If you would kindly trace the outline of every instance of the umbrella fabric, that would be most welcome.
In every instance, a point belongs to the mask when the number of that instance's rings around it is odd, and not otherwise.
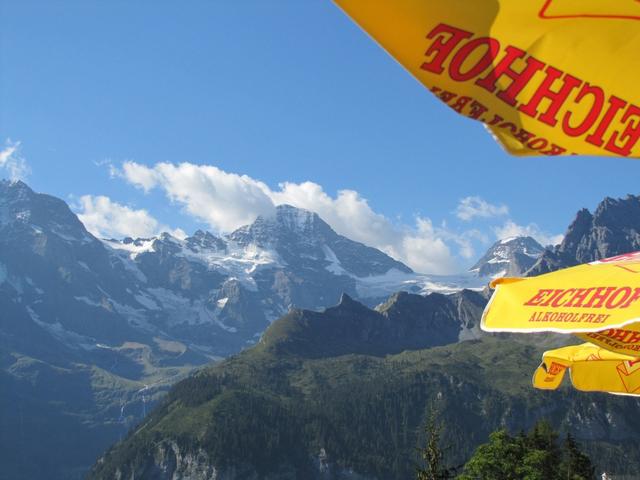
[[[640,157],[640,90],[636,86],[640,67],[640,1],[630,0],[335,0],[337,4],[437,97],[458,113],[484,123],[509,153],[517,155],[570,155],[577,154]]]
[[[582,339],[614,352],[627,355],[640,356],[640,252],[634,252],[530,278],[501,278],[492,282],[495,291],[483,314],[481,325],[486,332],[545,332],[572,333]]]
[[[570,372],[571,381],[576,389],[583,391],[597,391],[621,394],[640,395],[640,360],[636,357],[618,354],[589,343],[580,345],[571,346],[549,351],[544,353],[542,363],[535,372],[533,378],[533,384],[535,388],[547,390],[556,390],[561,384],[566,371]]]

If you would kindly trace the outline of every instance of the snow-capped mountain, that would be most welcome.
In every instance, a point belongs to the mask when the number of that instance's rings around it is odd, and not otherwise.
[[[164,234],[156,238],[145,239],[103,240],[111,256],[136,275],[140,290],[135,300],[148,311],[164,311],[163,330],[185,342],[206,340],[209,345],[220,343],[211,353],[226,354],[256,340],[269,323],[284,314],[292,307],[319,309],[335,304],[344,292],[372,306],[400,289],[420,293],[458,291],[462,286],[479,287],[478,282],[462,277],[440,277],[417,274],[408,267],[380,251],[339,235],[315,213],[285,205],[276,208],[275,216],[269,218],[259,217],[252,223],[222,237],[201,231],[183,240]]]
[[[469,271],[473,274],[479,277],[497,278],[507,276],[521,276],[533,266],[540,257],[544,251],[544,247],[531,237],[510,237],[496,242],[474,266]]]
[[[277,207],[275,216],[258,219],[222,238],[200,230],[184,240],[166,234],[146,239],[100,240],[91,235],[63,201],[47,195],[35,193],[23,182],[1,182],[0,190],[0,308],[20,312],[11,316],[10,323],[33,325],[71,349],[113,348],[132,340],[145,344],[155,337],[183,343],[185,348],[205,357],[228,355],[255,341],[270,323],[293,307],[317,309],[336,304],[343,292],[372,306],[400,289],[417,293],[457,291],[462,286],[481,286],[468,278],[438,277],[416,274],[408,267],[380,251],[339,235],[315,213],[284,205]]]

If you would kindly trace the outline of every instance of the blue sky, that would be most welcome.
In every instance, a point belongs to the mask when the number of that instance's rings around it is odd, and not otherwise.
[[[293,201],[324,213],[336,230],[384,249],[418,268],[444,273],[467,267],[496,237],[514,231],[531,231],[544,240],[562,234],[580,207],[594,208],[603,197],[636,193],[640,162],[625,159],[579,158],[513,158],[505,154],[480,125],[456,115],[444,107],[328,0],[158,1],[0,1],[0,136],[6,156],[0,158],[0,176],[10,176],[9,163],[23,161],[30,171],[20,173],[34,189],[64,198],[100,233],[118,235],[130,227],[142,234],[165,227],[190,232],[202,226],[218,232],[235,226],[231,213],[238,221],[269,209],[270,202]],[[192,168],[187,171],[176,166],[184,161]],[[163,162],[175,168],[160,171]],[[199,170],[205,164],[218,170]]]

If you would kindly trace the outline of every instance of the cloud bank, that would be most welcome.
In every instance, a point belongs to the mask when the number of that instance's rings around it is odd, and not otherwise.
[[[159,222],[144,209],[135,210],[115,202],[105,196],[96,196],[86,195],[79,198],[78,217],[88,231],[99,238],[146,237],[151,237],[163,232],[168,232],[179,238],[185,238],[185,233],[179,229],[173,230]]]
[[[185,212],[220,232],[228,232],[252,222],[259,215],[267,216],[273,213],[277,205],[288,204],[316,212],[338,233],[352,239],[377,248],[406,263],[416,270],[439,274],[446,274],[458,269],[456,258],[439,228],[435,228],[429,219],[417,217],[414,225],[398,225],[373,210],[366,199],[354,190],[340,190],[334,198],[326,193],[320,185],[312,182],[293,183],[289,182],[281,183],[277,189],[272,189],[265,183],[245,175],[230,173],[209,165],[159,163],[151,167],[133,162],[124,162],[119,175],[131,184],[147,192],[156,188],[161,189],[171,201],[182,206]]]
[[[445,224],[435,225],[430,218],[416,216],[411,224],[394,222],[374,210],[366,199],[355,190],[343,189],[334,196],[327,194],[321,185],[310,181],[298,183],[284,182],[273,188],[258,179],[225,171],[214,166],[189,163],[160,163],[150,166],[126,160],[120,168],[109,166],[111,176],[121,178],[145,193],[155,189],[162,191],[171,202],[181,207],[183,212],[219,233],[225,233],[252,222],[259,216],[271,216],[277,205],[286,204],[316,212],[339,234],[379,249],[408,265],[416,271],[434,274],[448,274],[460,272],[465,264],[477,256],[476,247],[486,248],[494,239],[477,228],[463,228],[461,232],[450,228]],[[83,196],[79,207],[80,217],[89,230],[103,236],[150,236],[169,229],[144,210],[136,210],[103,197]],[[520,226],[508,218],[509,210],[506,205],[493,204],[477,196],[468,196],[461,199],[454,213],[456,218],[465,224],[473,220],[494,221],[492,228],[486,224],[484,230],[492,231],[496,240],[517,235],[529,235],[546,245],[559,242],[563,236],[547,234],[534,224]]]

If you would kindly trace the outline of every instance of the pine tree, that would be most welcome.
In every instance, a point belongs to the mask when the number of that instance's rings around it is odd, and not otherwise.
[[[417,449],[423,463],[422,467],[417,468],[417,480],[448,480],[453,478],[453,469],[445,467],[444,460],[444,453],[440,446],[442,432],[443,428],[442,423],[437,420],[437,412],[433,405],[429,407],[424,428],[425,440],[425,446]]]
[[[592,480],[595,476],[595,467],[593,466],[589,457],[580,450],[576,441],[570,434],[567,434],[563,447],[563,460],[560,469],[560,479],[565,480]]]
[[[557,444],[558,434],[547,420],[543,420],[535,424],[535,425],[527,437],[527,447],[530,455],[532,451],[540,452],[536,454],[538,460],[537,469],[542,475],[542,478],[549,479],[554,478],[561,460],[561,451]]]

